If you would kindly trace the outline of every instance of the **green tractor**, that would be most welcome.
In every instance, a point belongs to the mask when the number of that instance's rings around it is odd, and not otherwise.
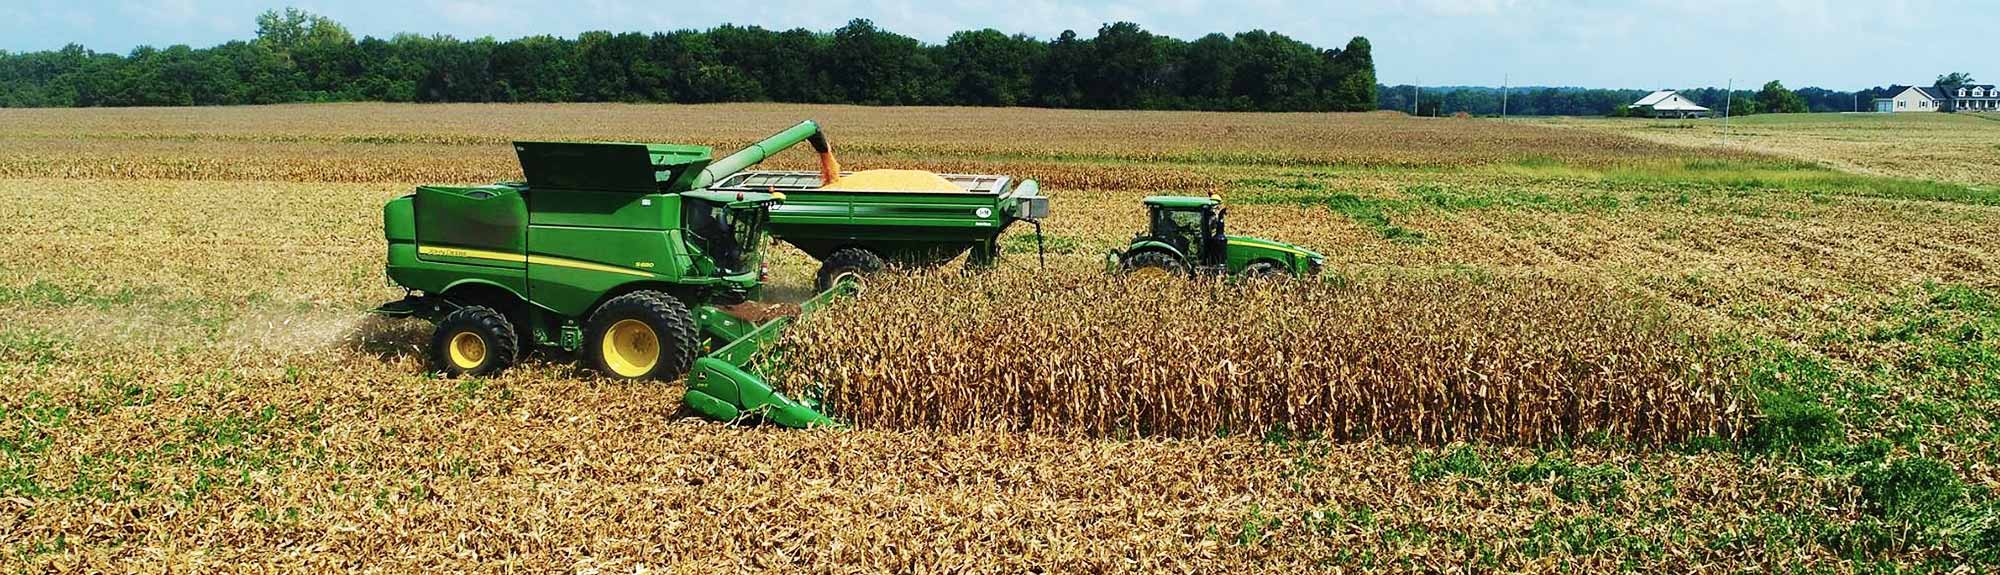
[[[1219,197],[1150,196],[1142,200],[1148,211],[1149,230],[1136,236],[1125,251],[1113,250],[1107,257],[1107,266],[1113,270],[1138,275],[1192,276],[1197,273],[1220,274],[1249,278],[1314,277],[1320,273],[1325,262],[1322,255],[1289,243],[1227,234],[1225,228],[1226,208]]]
[[[784,398],[752,373],[757,348],[774,340],[789,318],[778,318],[763,324],[731,313],[731,306],[758,296],[765,273],[761,258],[770,211],[784,200],[782,193],[710,189],[712,184],[801,141],[810,142],[832,170],[831,151],[817,125],[809,120],[718,161],[708,147],[662,144],[515,142],[525,181],[473,187],[425,186],[384,206],[388,277],[409,293],[375,311],[384,315],[423,318],[436,324],[428,350],[431,366],[445,375],[491,376],[508,368],[530,347],[573,353],[609,378],[670,381],[688,376],[687,404],[705,414],[727,420],[752,412],[793,428],[833,424],[806,402]],[[841,294],[843,286],[836,286],[801,306],[806,312]]]

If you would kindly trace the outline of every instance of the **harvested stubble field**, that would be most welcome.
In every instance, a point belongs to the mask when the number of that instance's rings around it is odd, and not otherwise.
[[[1644,124],[1409,119],[1397,115],[1231,114],[778,106],[330,106],[143,110],[0,110],[0,546],[0,571],[280,570],[1309,572],[1328,571],[1990,571],[2000,537],[2000,199],[1977,173],[1903,163],[1861,166],[1835,148],[1763,149],[1632,137]],[[381,281],[380,204],[422,182],[482,182],[516,176],[508,139],[607,139],[740,145],[804,117],[826,123],[847,165],[989,171],[1043,178],[1052,197],[1050,278],[1027,269],[1034,243],[1010,237],[1011,260],[984,277],[919,277],[888,285],[795,329],[792,343],[879,358],[877,387],[946,394],[946,403],[851,397],[860,429],[806,433],[708,423],[679,414],[677,386],[608,383],[555,358],[538,359],[493,380],[438,380],[421,375],[422,325],[365,320],[360,311],[400,294]],[[1019,426],[1005,394],[1038,376],[960,382],[918,378],[926,370],[979,380],[988,366],[902,363],[967,357],[978,348],[919,345],[912,337],[986,338],[1097,361],[1093,346],[1184,341],[1164,362],[1216,374],[1212,345],[1285,350],[1282,304],[1312,311],[1325,335],[1385,343],[1368,325],[1477,336],[1473,350],[1568,344],[1584,361],[1643,344],[1652,381],[1701,363],[1736,411],[1685,420],[1714,433],[1552,433],[1399,414],[1412,427],[1462,425],[1433,433],[1281,428],[1135,436],[1075,415]],[[1115,281],[1088,282],[1101,254],[1143,227],[1138,197],[1155,193],[1225,193],[1233,231],[1303,244],[1329,255],[1329,284],[1251,287],[1241,312],[1215,300],[1239,288],[1208,284],[1152,287],[1176,314],[1117,321],[1118,308],[1143,302]],[[1768,120],[1773,140],[1842,130],[1905,142],[1900,118],[1858,128],[1829,119],[1830,128]],[[783,247],[772,256],[777,292],[802,294],[815,264]],[[1244,413],[1181,403],[1157,414],[1192,430]],[[1165,369],[1124,390],[1107,378],[1084,391],[1141,401],[1145,382],[1187,382]],[[1656,396],[1609,415],[1629,421],[1690,408]],[[1484,363],[1524,383],[1556,381],[1513,356]],[[1435,358],[1444,341],[1370,355],[1378,361]],[[994,292],[957,300],[921,297],[951,286],[990,286]],[[1120,303],[1061,305],[1069,286]],[[1503,319],[1460,325],[1448,320],[1484,309]],[[1390,297],[1457,290],[1486,299]],[[1116,330],[1036,335],[1038,326]],[[836,375],[835,362],[794,366]],[[1384,385],[1421,383],[1378,371]],[[1572,375],[1596,386],[1632,381]]]

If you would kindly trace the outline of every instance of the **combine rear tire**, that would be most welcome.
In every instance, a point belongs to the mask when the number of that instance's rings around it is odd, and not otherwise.
[[[1130,256],[1124,264],[1129,275],[1137,277],[1164,276],[1183,276],[1188,275],[1181,261],[1169,254],[1159,251],[1145,251]]]
[[[886,267],[880,256],[861,248],[845,248],[833,252],[821,265],[817,275],[815,292],[824,292],[840,281],[851,278],[859,282],[869,275],[879,272]]]
[[[430,344],[430,359],[434,370],[448,377],[496,375],[515,363],[518,350],[518,341],[514,327],[503,314],[485,306],[468,306],[450,312],[437,325]]]
[[[687,308],[673,296],[657,291],[639,291],[612,298],[591,315],[585,332],[584,351],[596,369],[608,376],[630,380],[648,379],[666,381],[677,379],[689,371],[697,346],[692,318]]]

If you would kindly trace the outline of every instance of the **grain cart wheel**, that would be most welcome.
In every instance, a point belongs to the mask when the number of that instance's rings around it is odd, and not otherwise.
[[[513,364],[517,357],[518,341],[514,327],[503,314],[485,306],[468,306],[453,311],[445,316],[437,325],[430,344],[429,356],[434,370],[448,377],[456,377],[464,375],[483,376],[498,374]]]
[[[692,318],[687,308],[673,296],[657,291],[638,291],[612,298],[591,315],[585,332],[584,349],[594,367],[606,375],[627,380],[649,379],[667,381],[679,378],[689,370],[696,350],[696,341]]]
[[[1182,263],[1171,255],[1160,251],[1146,251],[1133,255],[1126,260],[1126,269],[1131,276],[1144,278],[1174,276],[1185,276],[1187,273]]]
[[[1290,270],[1274,262],[1266,260],[1260,260],[1249,264],[1239,273],[1242,278],[1250,280],[1273,280],[1290,278]]]
[[[840,281],[851,278],[858,282],[866,277],[884,269],[885,263],[877,254],[860,248],[845,248],[833,252],[822,264],[817,275],[815,292],[824,292]]]

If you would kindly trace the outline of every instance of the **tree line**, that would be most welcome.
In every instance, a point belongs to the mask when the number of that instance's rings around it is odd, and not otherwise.
[[[1375,109],[1375,69],[1368,40],[1357,36],[1341,48],[1325,50],[1271,31],[1212,34],[1190,41],[1154,34],[1130,22],[1107,23],[1088,38],[1069,30],[1050,41],[990,29],[956,32],[943,45],[930,45],[857,19],[830,33],[735,26],[645,34],[590,31],[573,38],[537,36],[504,41],[404,34],[385,39],[354,36],[332,19],[289,8],[259,15],[257,38],[208,47],[139,47],[124,55],[96,52],[74,44],[52,51],[0,54],[0,107],[215,105],[340,101],[441,102],[707,102],[760,101],[894,105],[1036,106],[1065,108],[1296,111],[1355,111]]]
[[[1873,99],[1893,96],[1901,86],[1881,86],[1855,91],[1840,91],[1814,87],[1791,90],[1773,80],[1758,90],[1705,87],[1676,90],[1682,95],[1720,115],[1726,108],[1731,115],[1774,113],[1871,111]],[[1627,107],[1652,92],[1648,90],[1559,87],[1518,87],[1505,90],[1505,114],[1512,115],[1618,116],[1628,113]],[[1478,116],[1502,114],[1502,89],[1475,86],[1422,87],[1399,85],[1379,87],[1379,108],[1427,116],[1443,116],[1462,112]]]

